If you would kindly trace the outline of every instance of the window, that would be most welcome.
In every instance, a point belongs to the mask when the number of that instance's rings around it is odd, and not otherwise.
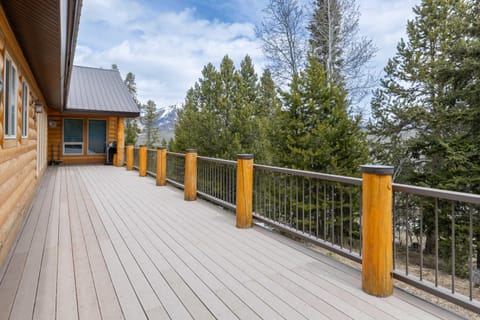
[[[83,154],[83,119],[64,119],[63,134],[63,140],[64,144],[63,153],[67,155],[79,155]]]
[[[6,60],[5,79],[5,87],[4,91],[5,95],[5,113],[4,118],[5,126],[4,124],[5,132],[5,138],[16,138],[16,89],[17,73],[12,61],[7,58]]]
[[[106,150],[106,120],[88,120],[88,154],[105,154]]]
[[[25,81],[22,84],[22,138],[24,138],[28,137],[28,87]]]

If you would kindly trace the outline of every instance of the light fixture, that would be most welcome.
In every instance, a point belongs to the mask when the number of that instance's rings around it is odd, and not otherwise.
[[[38,100],[36,100],[34,106],[35,104],[35,113],[42,113],[43,111],[43,104]]]

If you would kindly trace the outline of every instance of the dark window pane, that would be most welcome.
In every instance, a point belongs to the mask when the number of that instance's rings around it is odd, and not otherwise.
[[[64,141],[65,143],[70,142],[83,142],[83,120],[81,119],[64,119]]]
[[[88,120],[88,152],[96,154],[105,154],[106,136],[106,120]]]

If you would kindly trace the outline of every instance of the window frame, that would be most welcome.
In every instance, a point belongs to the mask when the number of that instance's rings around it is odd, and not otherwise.
[[[22,108],[21,112],[22,116],[22,138],[28,138],[29,128],[29,122],[28,124],[29,118],[29,89],[28,85],[26,81],[22,81]]]
[[[106,155],[107,152],[106,147],[108,135],[108,122],[106,119],[102,119],[88,118],[87,121],[87,148],[86,148],[88,156],[89,155]],[[89,143],[90,145],[90,121],[103,121],[105,124],[105,142],[104,140],[105,146],[105,151],[104,153],[100,153],[90,152]]]
[[[7,52],[5,55],[4,89],[3,87],[4,113],[3,122],[4,128],[4,140],[15,140],[17,137],[17,100],[16,102],[18,88],[17,84],[18,80],[18,70],[13,60]],[[10,94],[11,94],[13,90],[13,98],[14,104],[12,109]],[[9,123],[11,112],[13,112],[13,123]],[[11,89],[11,82],[13,78],[14,82],[14,87],[15,88]],[[14,70],[14,77],[12,78],[12,70]],[[14,130],[10,132],[6,131],[10,129]],[[7,74],[9,75],[9,79],[7,79]]]
[[[80,118],[63,118],[62,125],[62,143],[63,149],[62,147],[62,152],[64,156],[75,156],[84,155],[84,142],[85,138],[84,133],[84,120],[86,119]],[[65,142],[65,128],[66,128],[65,124],[65,120],[81,120],[82,122],[82,142]],[[81,145],[81,152],[75,153],[66,153],[65,150],[65,146],[68,145]]]

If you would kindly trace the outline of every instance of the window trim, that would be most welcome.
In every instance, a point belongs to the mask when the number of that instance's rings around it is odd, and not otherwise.
[[[84,118],[63,118],[62,125],[62,150],[63,156],[75,156],[84,155],[84,134]],[[82,142],[65,142],[65,120],[81,120],[82,122]],[[77,153],[66,153],[65,150],[65,146],[68,145],[82,145],[81,152]]]
[[[26,81],[22,81],[22,108],[21,112],[22,116],[22,138],[28,138],[29,130],[29,111],[29,89],[28,85]]]
[[[87,146],[86,151],[87,149],[87,155],[93,155],[91,156],[100,155],[106,155],[107,152],[106,147],[108,135],[108,123],[107,119],[101,119],[91,118],[87,118]],[[90,132],[90,128],[89,124],[91,120],[96,121],[104,121],[105,123],[105,151],[104,153],[100,153],[90,152],[89,148],[90,138],[89,134]]]
[[[5,86],[3,90],[4,114],[3,120],[4,130],[4,140],[15,140],[17,137],[17,101],[16,101],[18,89],[18,84],[17,86],[18,78],[18,70],[13,60],[7,52],[5,55],[5,63],[4,82]],[[9,117],[7,117],[7,110],[10,110],[10,99],[8,99],[9,105],[7,105],[7,98],[10,94],[11,89],[6,87],[8,82],[9,88],[11,84],[11,79],[7,82],[7,71],[10,75],[12,70],[15,70],[14,85],[13,91],[14,93],[13,97],[14,102],[13,113],[13,134],[9,134],[6,132],[7,128],[7,122]],[[11,70],[7,70],[8,66],[7,60],[10,64]]]

